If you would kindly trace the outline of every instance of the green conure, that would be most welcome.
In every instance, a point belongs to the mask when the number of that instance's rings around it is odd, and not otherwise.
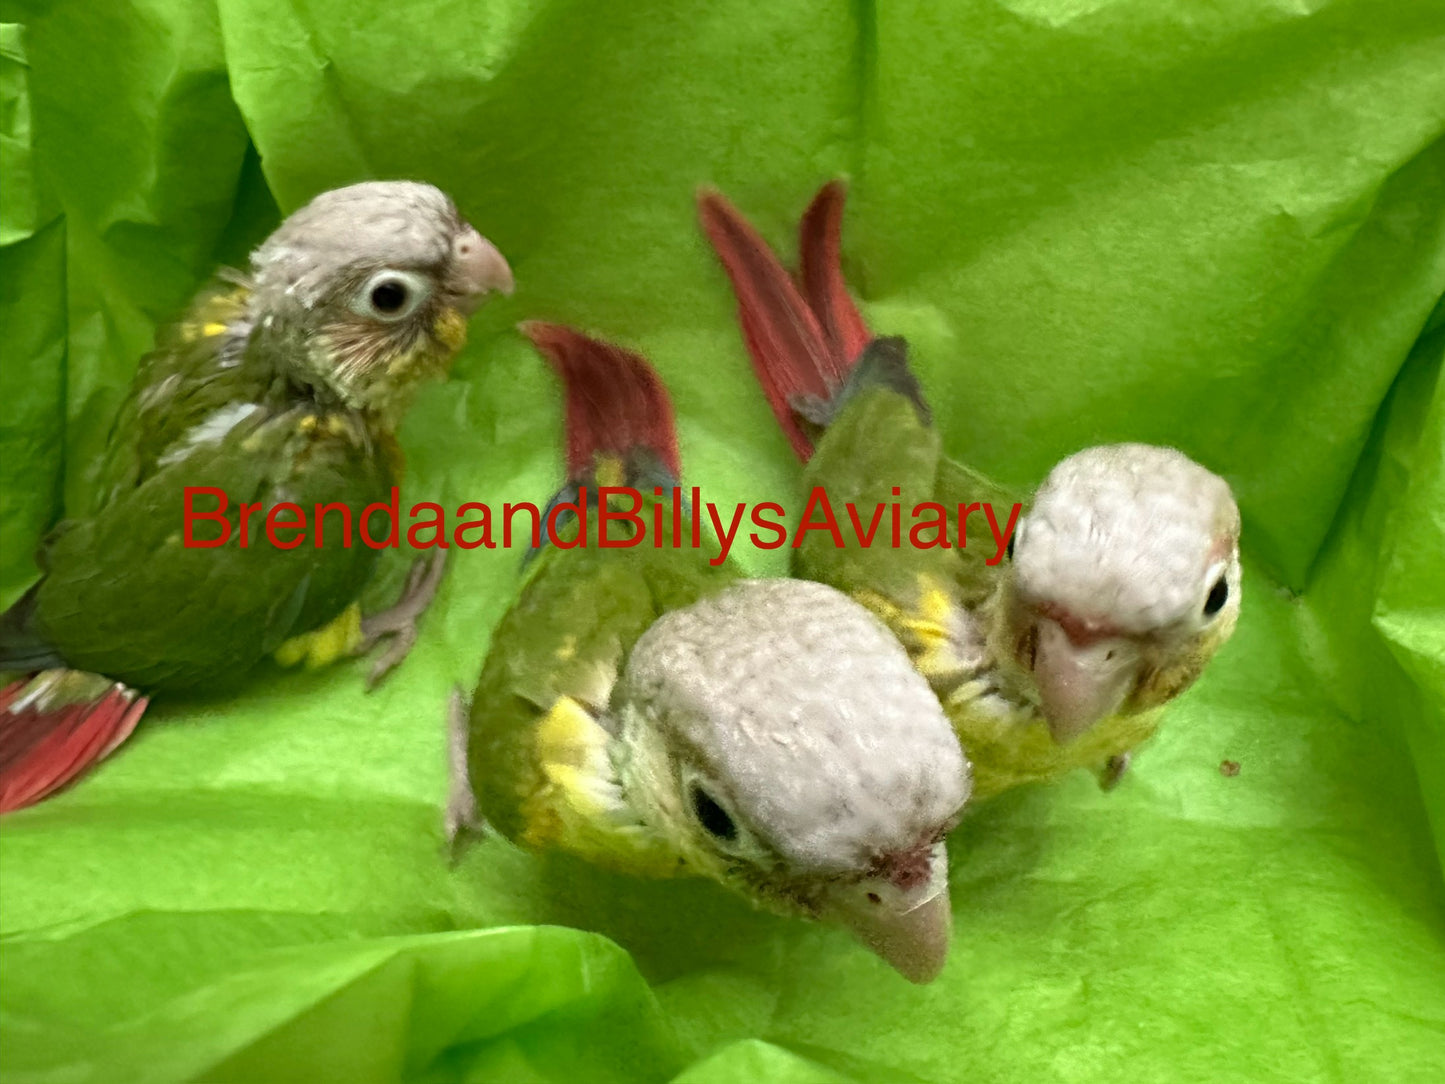
[[[219,691],[233,685],[266,655],[317,664],[365,649],[383,635],[395,637],[374,678],[405,654],[441,566],[414,577],[399,607],[363,621],[356,600],[372,572],[377,552],[358,541],[342,546],[343,527],[372,502],[388,503],[402,463],[394,433],[418,383],[444,374],[465,339],[468,316],[488,290],[511,291],[511,271],[497,250],[461,218],[450,199],[430,184],[374,181],[324,193],[289,217],[253,254],[249,273],[222,273],[143,360],[108,440],[101,485],[91,508],[75,511],[44,540],[38,559],[43,576],[0,620],[0,669],[31,674],[0,692],[0,813],[34,803],[94,764],[130,734],[152,694],[178,690]],[[184,515],[186,487],[212,487],[225,495],[230,538],[223,546],[186,545]],[[324,546],[314,543],[315,522],[302,545],[279,549],[265,534],[265,513],[290,501],[310,520],[318,505],[330,505]],[[192,543],[219,540],[222,523],[193,523]],[[249,517],[247,546],[240,545],[242,503],[264,506]],[[217,496],[194,497],[195,510],[217,508]]]
[[[528,324],[523,329],[556,366],[566,386],[568,484],[550,507],[570,513],[570,525],[534,558],[520,598],[496,630],[469,712],[454,718],[454,749],[466,745],[470,786],[484,819],[510,839],[538,850],[557,849],[636,876],[707,876],[769,910],[842,924],[910,980],[926,983],[944,966],[950,926],[945,838],[969,794],[968,765],[936,699],[887,628],[863,607],[826,585],[792,580],[748,580],[729,565],[711,566],[716,550],[673,545],[668,514],[653,519],[655,491],[670,495],[679,475],[671,402],[642,357],[554,325]],[[636,523],[608,522],[607,537],[634,545],[602,548],[597,486],[632,486],[638,494],[604,494],[603,507],[640,516]]]
[[[748,222],[716,192],[699,197],[703,225],[730,278],[739,303],[740,324],[761,385],[801,460],[808,487],[823,487],[834,509],[853,503],[866,530],[871,509],[897,501],[906,510],[946,524],[917,546],[907,537],[895,548],[884,525],[866,548],[846,520],[837,541],[828,532],[810,531],[795,554],[794,574],[840,587],[886,620],[943,703],[974,768],[975,798],[1087,766],[1108,786],[1119,780],[1133,750],[1156,731],[1161,707],[1193,683],[1235,627],[1240,605],[1239,514],[1227,483],[1174,449],[1132,443],[1086,449],[1057,464],[1009,535],[1010,516],[1023,501],[945,455],[901,339],[873,339],[848,293],[839,262],[844,191],[837,182],[822,189],[800,223],[800,270],[795,280]],[[990,544],[961,546],[960,517]],[[995,534],[1008,538],[1006,555],[993,545]]]

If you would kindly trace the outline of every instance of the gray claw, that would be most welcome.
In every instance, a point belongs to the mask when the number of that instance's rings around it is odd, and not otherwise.
[[[1105,791],[1110,791],[1116,787],[1122,779],[1129,767],[1132,757],[1131,753],[1125,753],[1109,757],[1100,776],[1099,781],[1101,789]]]
[[[446,551],[440,549],[416,561],[409,572],[406,584],[398,601],[393,606],[363,619],[361,626],[362,639],[356,654],[366,654],[385,638],[389,641],[385,650],[370,672],[366,684],[367,692],[377,687],[383,679],[407,657],[418,638],[417,624],[432,602],[445,572]]]
[[[468,704],[460,687],[454,687],[448,702],[448,758],[450,785],[448,799],[444,814],[444,829],[447,843],[453,854],[457,854],[457,840],[462,831],[479,831],[483,823],[477,812],[475,797],[470,784],[468,764],[469,722]]]
[[[418,635],[414,626],[408,626],[390,632],[390,638],[387,648],[373,666],[366,680],[366,690],[369,692],[375,689],[389,673],[403,662],[417,641]]]

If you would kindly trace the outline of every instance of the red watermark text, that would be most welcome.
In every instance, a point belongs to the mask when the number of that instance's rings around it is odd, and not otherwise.
[[[900,500],[835,505],[823,487],[813,487],[795,524],[777,502],[724,506],[702,501],[699,489],[654,489],[649,497],[631,486],[601,486],[590,501],[588,487],[582,486],[573,501],[556,501],[544,510],[532,502],[504,503],[498,509],[481,502],[463,502],[452,515],[435,501],[413,504],[407,513],[406,544],[416,549],[510,548],[516,542],[539,548],[544,538],[558,548],[630,548],[650,542],[655,547],[711,547],[715,538],[721,551],[708,559],[713,566],[724,563],[746,524],[752,545],[767,550],[827,542],[838,548],[870,547],[964,549],[969,545],[971,518],[975,545],[990,552],[984,563],[995,566],[1004,559],[1022,508],[1016,503],[998,510],[988,501],[949,506],[929,500],[911,506]],[[218,548],[233,542],[243,548],[263,544],[287,550],[306,545],[351,547],[356,542],[374,549],[399,548],[403,527],[398,487],[392,487],[389,503],[375,502],[357,510],[341,502],[319,503],[307,508],[292,502],[233,504],[222,489],[205,485],[184,488],[183,543],[186,548]]]

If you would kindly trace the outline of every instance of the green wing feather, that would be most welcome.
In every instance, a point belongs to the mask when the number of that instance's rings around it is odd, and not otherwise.
[[[277,385],[274,365],[249,348],[248,288],[220,279],[200,293],[183,318],[159,331],[156,348],[141,359],[128,395],[118,411],[107,441],[107,451],[91,512],[148,477],[171,448],[207,418],[231,403],[262,402],[284,394],[284,387]]]
[[[342,546],[339,512],[330,514],[325,546],[315,546],[313,515],[317,503],[344,502],[357,522],[366,503],[388,499],[391,478],[361,419],[342,413],[320,414],[308,404],[277,411],[260,407],[214,441],[201,442],[153,467],[135,487],[118,490],[96,514],[74,522],[53,540],[44,556],[47,574],[37,589],[34,629],[74,668],[102,673],[146,690],[225,685],[237,678],[287,638],[329,621],[357,595],[369,576],[377,554],[353,536],[351,547]],[[218,548],[186,547],[183,532],[184,488],[211,485],[227,494],[231,541]],[[282,500],[300,505],[309,525],[302,544],[293,549],[276,549],[265,536],[264,511]],[[247,547],[240,547],[240,503],[261,503],[266,509],[249,517]],[[198,522],[196,539],[217,538],[219,524]],[[197,510],[214,509],[212,497],[198,497]]]

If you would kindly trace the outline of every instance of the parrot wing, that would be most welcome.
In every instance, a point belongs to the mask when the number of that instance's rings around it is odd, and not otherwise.
[[[94,515],[75,521],[51,543],[29,621],[32,634],[53,647],[70,668],[103,674],[141,688],[223,688],[292,635],[329,622],[357,596],[369,576],[378,553],[355,537],[366,503],[386,500],[391,479],[360,418],[346,413],[320,413],[310,404],[275,411],[253,403],[231,412],[229,429],[216,427],[188,439],[136,485],[119,491]],[[186,490],[205,486],[225,494],[228,543],[219,546],[187,545]],[[192,543],[219,538],[220,524],[203,519],[191,525]],[[317,540],[316,506],[338,502],[348,507],[326,513],[325,533]],[[193,511],[208,512],[218,507],[216,495],[194,495]],[[304,535],[288,528],[300,513],[306,524]],[[267,524],[274,524],[276,539],[291,548],[273,546]],[[292,502],[298,510],[274,509],[279,502]],[[344,540],[342,518],[353,521]]]

